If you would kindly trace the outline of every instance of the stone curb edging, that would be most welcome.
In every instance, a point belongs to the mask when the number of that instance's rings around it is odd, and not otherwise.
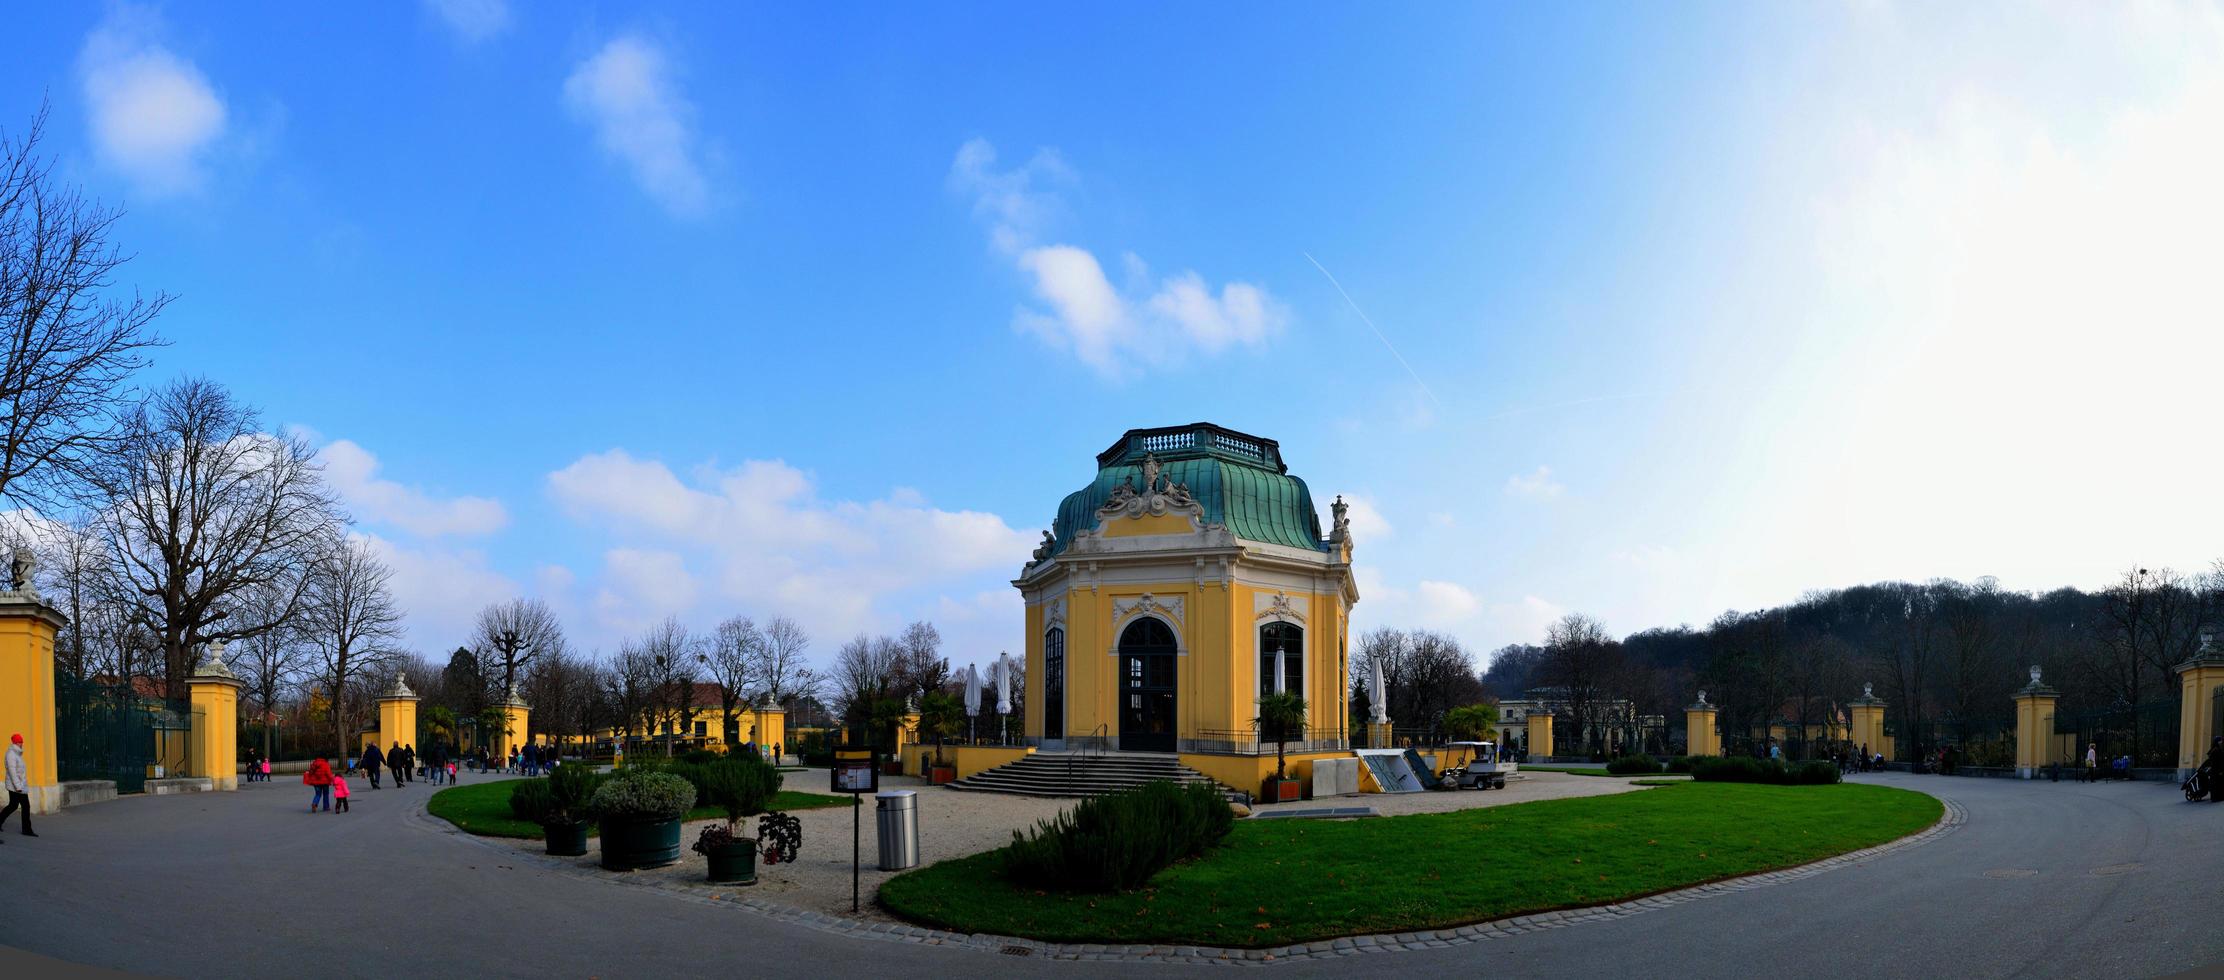
[[[497,839],[476,837],[430,815],[423,800],[415,802],[409,818],[428,831],[456,836],[550,870],[651,890],[698,904],[735,907],[778,921],[862,939],[957,947],[1053,960],[1255,965],[1460,946],[1545,930],[1614,920],[1707,898],[1808,878],[1928,842],[1960,828],[1966,820],[1966,810],[1951,799],[1939,798],[1945,811],[1939,821],[1923,831],[1885,843],[1789,868],[1712,882],[1612,904],[1516,916],[1444,929],[1338,938],[1264,949],[1169,945],[1057,943],[988,934],[970,934],[896,923],[874,922],[821,913],[738,894],[704,894],[696,889],[649,881],[516,848]]]

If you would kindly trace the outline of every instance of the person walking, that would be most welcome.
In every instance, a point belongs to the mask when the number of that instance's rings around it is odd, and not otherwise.
[[[22,836],[36,837],[31,820],[31,805],[28,795],[27,771],[23,753],[24,739],[20,733],[11,734],[10,743],[5,755],[4,772],[4,783],[7,796],[6,808],[0,810],[0,828],[4,828],[5,820],[9,814],[21,810],[19,825]]]
[[[336,778],[324,756],[318,756],[312,763],[310,767],[303,775],[303,783],[312,787],[313,795],[308,811],[313,813],[323,810],[329,811],[331,807],[331,795],[333,784]]]
[[[2085,757],[2086,780],[2091,781],[2098,778],[2099,765],[2097,751],[2097,742],[2090,742]]]
[[[402,744],[395,740],[391,745],[386,754],[385,758],[394,783],[398,789],[405,785],[405,773],[403,751]]]
[[[2205,780],[2209,791],[2208,796],[2210,802],[2224,802],[2224,785],[2219,785],[2219,780],[2224,778],[2224,736],[2213,736],[2211,745],[2201,768],[2206,771]]]
[[[335,812],[348,812],[350,793],[344,775],[334,774],[333,793],[336,806]]]
[[[385,766],[385,755],[374,742],[366,748],[361,760],[361,766],[366,771],[372,789],[376,790],[380,788],[381,771]]]

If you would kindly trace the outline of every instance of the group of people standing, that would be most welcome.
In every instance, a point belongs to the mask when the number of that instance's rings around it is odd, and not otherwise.
[[[420,772],[434,785],[453,782],[456,774],[456,767],[445,748],[437,743],[431,745],[421,757],[413,745],[395,742],[383,753],[375,743],[369,746],[357,765],[369,775],[373,789],[380,789],[381,769],[390,773],[394,785],[398,788],[412,782]]]
[[[523,775],[534,776],[541,775],[554,768],[558,763],[558,754],[554,748],[530,743],[517,747],[511,750],[508,761],[509,770]]]

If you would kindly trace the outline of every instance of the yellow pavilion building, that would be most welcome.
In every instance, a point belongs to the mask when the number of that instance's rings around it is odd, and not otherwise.
[[[1287,743],[1291,755],[1348,751],[1347,618],[1358,597],[1351,561],[1353,543],[1341,498],[1333,504],[1333,524],[1325,536],[1306,482],[1290,474],[1276,442],[1206,423],[1129,431],[1097,457],[1095,477],[1060,503],[1054,525],[1013,584],[1024,596],[1026,612],[1026,743],[1048,752],[1093,749],[1139,753],[1179,753],[1183,762],[1237,786],[1272,768],[1275,747],[1253,725],[1257,698],[1280,684],[1308,699],[1310,723]]]

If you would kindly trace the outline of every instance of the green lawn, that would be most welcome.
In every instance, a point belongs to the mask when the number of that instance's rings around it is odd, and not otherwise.
[[[880,902],[898,915],[937,927],[1072,942],[1265,946],[1351,935],[1443,928],[1519,914],[1606,903],[1729,877],[1793,866],[1902,837],[1932,825],[1943,815],[1940,802],[1923,794],[1871,785],[1788,787],[1717,783],[1683,783],[1640,792],[1358,821],[1239,821],[1225,844],[1197,860],[1164,870],[1143,890],[1114,896],[1051,893],[1013,888],[996,873],[994,852],[944,862],[891,879],[881,887]]]
[[[428,811],[434,816],[447,820],[466,832],[481,836],[538,839],[544,835],[540,826],[513,818],[508,803],[510,793],[519,780],[502,780],[455,786],[437,791],[428,804]],[[770,809],[786,811],[850,805],[850,797],[783,790],[775,796]],[[698,808],[685,816],[688,821],[723,818],[723,812],[714,808]]]

